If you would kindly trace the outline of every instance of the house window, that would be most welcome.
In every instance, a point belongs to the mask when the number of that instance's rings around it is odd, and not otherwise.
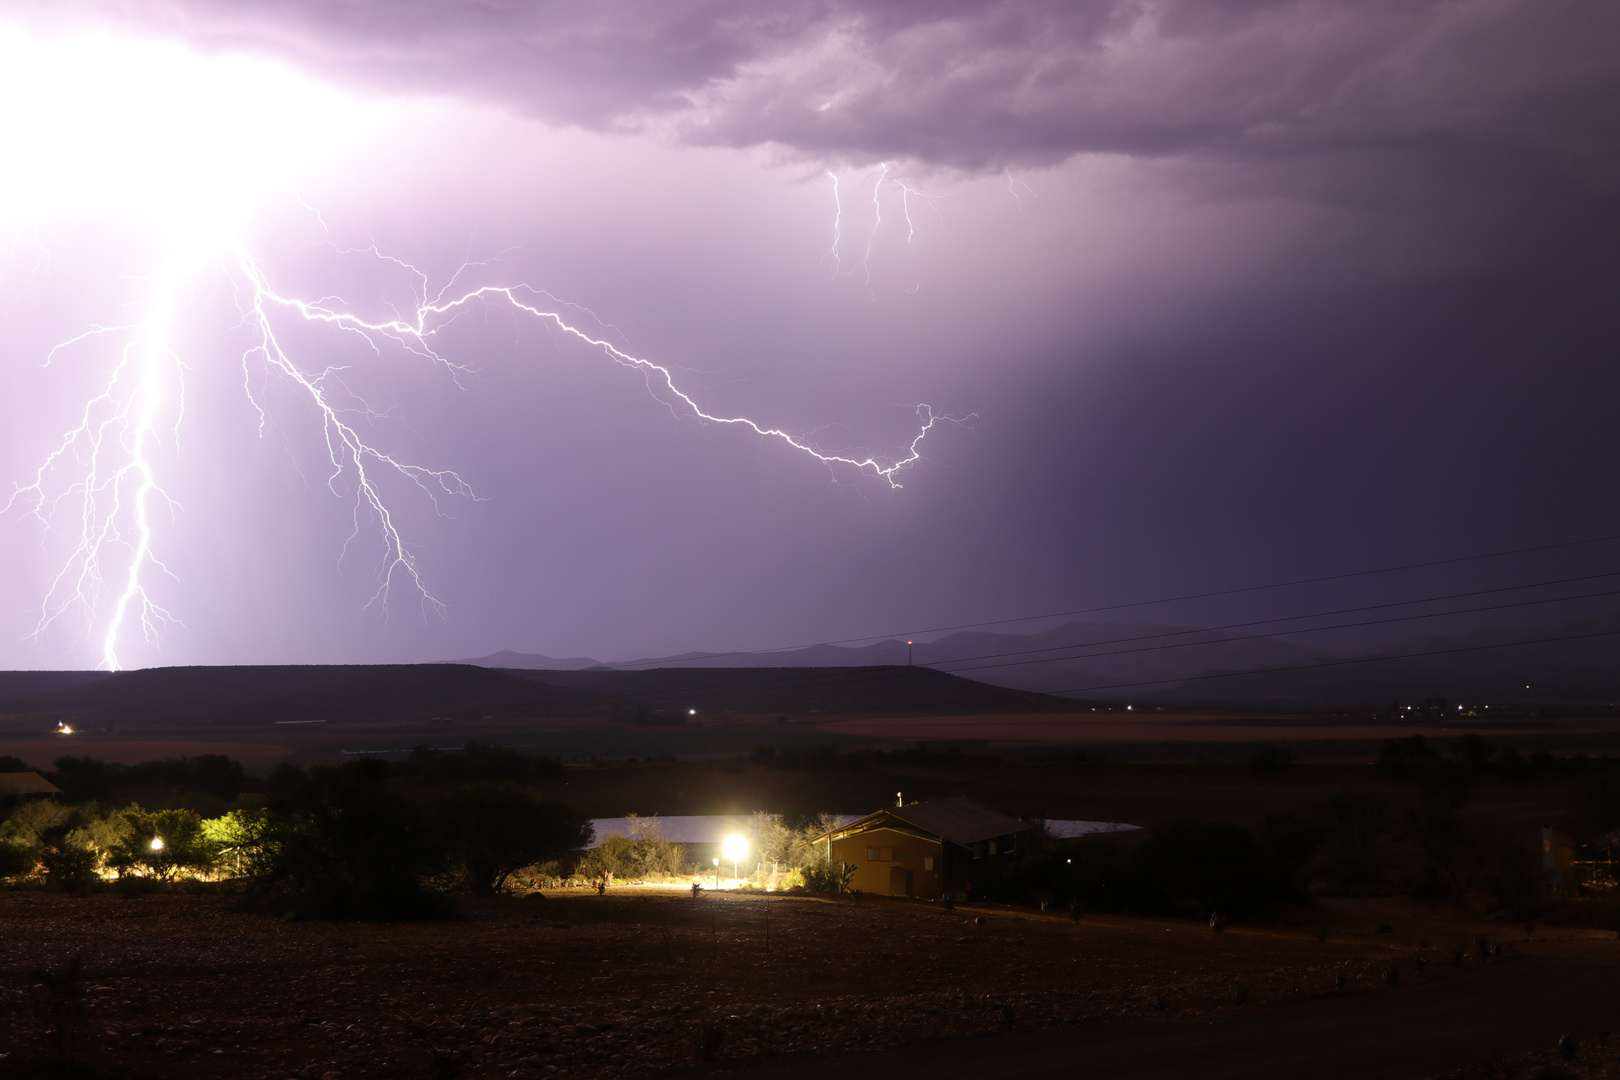
[[[880,849],[875,847],[868,847],[866,850],[866,857],[868,862],[874,862],[881,861]]]
[[[904,848],[883,847],[868,847],[866,857],[868,862],[905,862]]]

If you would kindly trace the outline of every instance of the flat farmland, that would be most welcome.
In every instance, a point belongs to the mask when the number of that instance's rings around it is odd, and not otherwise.
[[[76,957],[83,975],[73,984],[75,1055],[104,1076],[320,1080],[324,1077],[609,1077],[656,1074],[714,1062],[770,1073],[799,1055],[836,1069],[849,1051],[991,1035],[1014,1043],[1086,1024],[1148,1023],[1165,1036],[1314,999],[1412,998],[1528,953],[1602,960],[1620,957],[1620,943],[1586,931],[1560,931],[1535,942],[1457,911],[1346,903],[1313,913],[1309,927],[1235,927],[1223,934],[1175,920],[1114,917],[1071,919],[991,907],[942,908],[917,902],[657,893],[630,888],[599,897],[582,889],[465,904],[461,919],[413,926],[294,923],[235,912],[224,898],[176,895],[71,897],[23,892],[0,894],[0,932],[8,943],[0,984],[0,1075],[21,1075],[46,1051],[50,1001],[34,971],[61,971]],[[1498,960],[1453,951],[1481,934],[1503,946]],[[1393,934],[1374,934],[1378,921],[1394,921]]]

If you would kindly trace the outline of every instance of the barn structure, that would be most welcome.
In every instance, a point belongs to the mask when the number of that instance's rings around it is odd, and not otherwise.
[[[54,796],[63,794],[60,789],[35,772],[0,773],[0,798],[12,798],[28,796]]]
[[[1033,826],[962,798],[951,798],[883,809],[816,837],[808,843],[822,849],[829,860],[855,866],[851,887],[865,892],[933,899],[982,891],[1016,858],[1018,835]]]

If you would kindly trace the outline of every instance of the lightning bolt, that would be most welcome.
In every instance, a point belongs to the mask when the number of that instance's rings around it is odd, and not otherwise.
[[[888,162],[880,163],[880,171],[873,188],[874,222],[868,235],[863,260],[863,268],[865,275],[864,284],[869,286],[871,281],[870,259],[874,243],[882,224],[880,193],[883,182],[887,177],[889,169]]]
[[[890,177],[891,182],[902,189],[902,213],[907,226],[907,244],[911,242],[915,235],[915,224],[911,214],[910,197],[916,196],[922,199],[927,206],[935,212],[936,216],[943,222],[943,215],[935,202],[935,196],[921,190],[910,187],[905,181],[897,177]]]
[[[157,499],[176,509],[158,484],[147,451],[160,443],[159,414],[169,401],[164,384],[171,383],[176,426],[184,410],[183,385],[178,378],[178,361],[167,344],[180,282],[171,271],[154,278],[147,319],[135,324],[92,328],[50,350],[46,362],[78,344],[107,335],[122,335],[126,340],[101,390],[87,401],[76,425],[65,433],[27,485],[17,484],[3,511],[21,506],[45,527],[71,510],[79,524],[67,557],[46,588],[32,638],[37,641],[62,615],[79,606],[92,613],[107,586],[102,566],[118,548],[128,553],[121,582],[114,580],[113,614],[101,643],[102,662],[110,670],[117,670],[117,641],[124,621],[134,615],[148,643],[157,643],[166,627],[178,621],[152,598],[142,581],[148,569],[169,573],[152,551],[152,504]],[[68,481],[59,488],[55,481],[65,472]]]
[[[824,262],[829,255],[834,263],[833,278],[837,277],[841,270],[840,244],[841,240],[841,218],[842,210],[838,176],[829,169],[826,174],[832,182],[834,207],[835,211],[832,233],[832,245],[828,255],[822,257]]]
[[[459,375],[469,370],[440,348],[437,337],[457,315],[479,305],[500,305],[571,337],[612,363],[643,375],[653,396],[676,412],[712,424],[745,428],[824,464],[829,470],[848,469],[900,489],[899,474],[922,458],[922,442],[940,421],[966,422],[917,404],[918,428],[903,451],[889,458],[824,452],[803,437],[745,416],[713,413],[679,385],[671,368],[639,356],[569,320],[566,311],[586,311],[527,284],[459,285],[479,263],[466,263],[435,293],[425,272],[373,246],[360,250],[412,274],[415,308],[384,319],[363,316],[336,298],[305,299],[278,290],[249,250],[233,246],[221,267],[236,283],[241,320],[250,341],[241,356],[246,394],[257,411],[261,436],[270,416],[253,391],[253,366],[258,362],[296,389],[322,423],[331,492],[353,498],[353,530],[343,545],[344,554],[370,523],[384,550],[375,570],[377,588],[365,606],[386,609],[393,589],[405,585],[420,596],[425,610],[442,611],[378,482],[390,473],[411,481],[440,513],[443,498],[480,499],[469,483],[454,470],[428,467],[393,455],[366,441],[355,419],[380,416],[345,385],[341,367],[305,367],[288,347],[282,328],[291,321],[358,336],[379,355],[390,346]],[[154,280],[143,318],[132,324],[92,328],[58,346],[51,354],[104,338],[124,339],[107,380],[27,484],[17,484],[4,509],[21,508],[48,532],[71,520],[69,554],[45,591],[33,637],[37,640],[69,611],[82,610],[93,626],[108,589],[114,590],[100,645],[102,667],[119,670],[119,643],[134,624],[147,643],[161,646],[165,630],[179,621],[151,597],[146,583],[153,572],[171,575],[155,553],[152,515],[157,508],[179,509],[160,487],[150,454],[168,438],[177,438],[184,412],[183,365],[170,342],[185,275],[170,270]]]
[[[1018,193],[1017,188],[1022,187],[1030,196],[1035,197],[1036,194],[1028,184],[1021,180],[1014,178],[1009,169],[1004,171],[1008,181],[1008,190],[1017,203],[1020,213],[1024,209],[1022,197]]]

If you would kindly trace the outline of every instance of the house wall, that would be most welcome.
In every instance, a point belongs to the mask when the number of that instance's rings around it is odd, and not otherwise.
[[[941,896],[944,870],[942,846],[938,840],[926,839],[894,830],[878,828],[832,841],[832,857],[856,867],[852,886],[865,892],[887,895],[908,895],[906,887],[909,880],[909,895],[934,900]]]

